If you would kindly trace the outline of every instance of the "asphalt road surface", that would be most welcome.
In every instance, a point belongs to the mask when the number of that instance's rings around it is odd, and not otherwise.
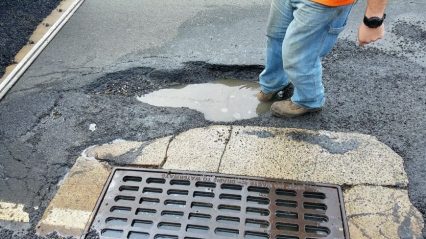
[[[13,62],[13,59],[16,54],[27,42],[31,34],[42,20],[44,18],[57,6],[60,0],[22,0],[18,1],[14,0],[2,0],[0,3],[0,78],[4,73],[5,68]]]
[[[34,238],[33,229],[56,190],[56,185],[66,173],[82,150],[94,144],[106,143],[118,138],[142,141],[156,138],[194,128],[218,123],[206,121],[201,113],[190,109],[155,107],[137,101],[136,96],[177,84],[208,82],[226,77],[256,81],[264,60],[265,28],[269,6],[269,1],[256,1],[134,0],[87,0],[8,94],[0,103],[0,200],[24,204],[34,227],[26,234],[27,238]],[[356,28],[361,19],[364,9],[361,3],[355,6],[347,27],[331,55],[324,59],[324,79],[328,99],[323,112],[294,119],[278,119],[268,114],[252,119],[227,124],[289,127],[362,133],[374,135],[404,158],[409,180],[410,201],[425,215],[426,211],[426,23],[424,0],[408,1],[391,1],[387,13],[387,39],[362,49],[356,45]],[[0,238],[9,238],[13,231],[3,228],[0,232]],[[97,124],[96,131],[89,130],[89,124]]]

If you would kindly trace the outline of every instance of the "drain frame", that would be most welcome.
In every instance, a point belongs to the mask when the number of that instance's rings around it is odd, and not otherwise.
[[[137,210],[144,208],[141,204],[143,200],[153,200],[157,197],[144,197],[143,192],[147,187],[150,192],[149,181],[151,174],[156,175],[157,182],[152,182],[161,184],[162,192],[152,190],[151,194],[168,195],[168,191],[183,196],[189,200],[171,200],[161,199],[163,205],[150,212],[161,215],[151,222],[159,228],[147,230],[149,232],[133,231],[129,229],[136,220],[144,224],[144,219],[131,216],[127,226],[124,235],[116,238],[129,238],[132,231],[146,235],[152,235],[148,238],[155,238],[153,232],[160,231],[162,221],[165,227],[179,227],[178,231],[170,231],[170,235],[183,232],[184,236],[178,234],[177,238],[223,238],[216,234],[219,229],[226,233],[238,233],[233,237],[228,238],[350,238],[345,209],[342,189],[339,185],[261,177],[257,177],[203,172],[125,167],[114,167],[110,174],[99,197],[83,236],[84,239],[91,230],[95,230],[101,238],[102,225],[106,226],[108,211],[104,216],[99,212],[106,207],[108,203],[103,207],[103,203],[113,200],[105,196],[113,191],[120,191],[127,179],[134,179],[140,177],[141,181],[133,182],[139,185],[137,197],[128,199],[133,200]],[[322,210],[318,207],[328,206],[328,203],[320,205],[317,200],[326,200],[325,195],[329,196],[334,189],[336,196],[332,201],[339,204],[325,209],[324,214],[318,213],[312,213],[312,207],[317,207],[316,210]],[[187,216],[182,223],[164,222],[162,218],[165,214]],[[241,206],[238,214],[219,213],[221,206],[229,206],[222,208],[232,210],[232,206],[238,207],[238,201],[245,209],[244,213]],[[202,223],[196,224],[189,222],[192,215],[209,220],[208,225],[215,225],[210,227]],[[238,226],[231,227],[227,226],[218,226],[220,218],[228,222],[238,222]],[[178,205],[184,201],[185,209],[180,208],[174,211],[167,207],[167,202]],[[264,230],[248,230],[245,225],[250,223],[257,225],[264,225]],[[205,211],[192,211],[193,206],[212,209],[216,207],[213,214]],[[192,230],[208,230],[208,235],[197,235],[189,232],[188,227]],[[230,196],[225,193],[227,189],[232,190],[232,185],[238,186],[236,194]],[[115,177],[121,177],[122,182],[116,186],[110,187]],[[263,205],[268,205],[269,215],[263,215],[261,210]],[[224,197],[229,197],[236,202],[220,204]],[[339,224],[330,230],[330,220]],[[208,192],[197,190],[198,186],[208,188]],[[250,211],[259,215],[257,216],[247,216]],[[126,173],[132,175],[138,174],[147,176],[124,176]],[[174,185],[186,188],[186,192],[180,188],[176,189]],[[260,191],[266,188],[270,189],[267,193]],[[296,191],[296,195],[289,194],[291,190]],[[286,207],[286,212],[276,208]],[[307,216],[312,223],[305,223]],[[196,195],[201,195],[202,199],[198,201]],[[259,203],[249,206],[249,198],[252,203]],[[282,197],[289,198],[287,203]],[[181,183],[189,181],[190,185]],[[136,188],[129,187],[130,192]],[[320,199],[319,194],[322,198],[321,192],[325,199]],[[315,187],[323,189],[315,191]],[[235,196],[240,194],[240,200]],[[278,207],[278,202],[284,203]],[[296,207],[293,206],[296,198]],[[241,201],[246,197],[246,202]],[[99,221],[98,216],[104,221]],[[213,193],[212,199],[209,193]],[[331,219],[326,215],[332,215]],[[295,223],[287,223],[289,220]],[[281,230],[287,230],[284,234]],[[298,205],[301,201],[303,205]],[[331,191],[324,194],[327,190]],[[273,211],[274,216],[270,215]]]

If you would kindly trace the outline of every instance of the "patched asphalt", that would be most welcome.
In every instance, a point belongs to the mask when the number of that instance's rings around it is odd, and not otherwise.
[[[250,5],[220,2],[207,6],[191,1],[183,1],[156,18],[164,20],[160,25],[143,24],[155,18],[148,14],[150,8],[161,8],[161,4],[154,1],[126,2],[119,6],[114,5],[114,1],[108,1],[102,6],[95,0],[83,4],[70,21],[46,49],[13,89],[0,103],[0,158],[4,159],[0,165],[0,200],[26,204],[33,227],[57,189],[56,185],[72,165],[83,149],[95,144],[106,143],[118,138],[141,141],[157,138],[194,128],[218,123],[206,121],[201,113],[189,109],[156,107],[138,102],[135,96],[181,84],[208,82],[226,77],[254,81],[262,69],[264,40],[264,30],[268,9],[267,4]],[[363,133],[375,136],[404,158],[409,181],[410,200],[424,215],[426,211],[426,147],[426,116],[425,19],[420,15],[426,8],[420,1],[407,4],[396,4],[390,8],[389,38],[398,40],[360,49],[354,42],[357,22],[351,21],[346,32],[330,56],[324,60],[324,79],[327,95],[326,108],[320,113],[293,119],[279,119],[267,114],[257,118],[231,123],[237,125],[251,125],[300,128]],[[361,6],[356,6],[352,18],[357,20],[363,10]],[[133,4],[136,9],[148,5],[147,10],[125,12]],[[0,237],[10,238],[8,230],[1,230]],[[126,26],[132,30],[121,42]],[[116,18],[107,18],[104,14],[117,12]],[[97,129],[93,132],[89,130],[89,124],[97,124]],[[152,46],[148,44],[151,37],[159,42]],[[162,23],[166,32],[156,30]],[[177,25],[177,33],[167,32]],[[31,231],[26,238],[35,237]],[[414,16],[421,20],[409,21]],[[90,23],[98,24],[95,29]]]

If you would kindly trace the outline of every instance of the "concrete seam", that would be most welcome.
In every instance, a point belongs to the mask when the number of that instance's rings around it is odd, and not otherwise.
[[[352,185],[345,184],[341,185],[342,190],[345,191],[353,188],[354,187],[359,186],[363,186],[380,187],[392,189],[403,190],[408,190],[408,186],[396,185],[391,185],[387,184],[387,185],[374,184],[364,183],[360,183],[358,184],[350,184]]]
[[[167,161],[168,157],[168,152],[170,145],[172,142],[176,137],[176,135],[174,135],[169,139],[168,146],[167,144],[165,155],[163,160],[159,166],[160,169],[163,168],[163,167]]]
[[[226,140],[225,138],[225,143],[224,148],[219,161],[218,167],[216,171],[217,172],[221,171],[220,170],[221,165],[222,161],[223,158],[227,148],[227,146],[231,139],[233,131],[233,126],[231,125],[230,124],[229,135]]]

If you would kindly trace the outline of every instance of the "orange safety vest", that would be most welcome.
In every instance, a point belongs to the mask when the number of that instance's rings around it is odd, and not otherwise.
[[[317,3],[332,7],[342,6],[352,4],[356,1],[354,0],[311,0]]]

